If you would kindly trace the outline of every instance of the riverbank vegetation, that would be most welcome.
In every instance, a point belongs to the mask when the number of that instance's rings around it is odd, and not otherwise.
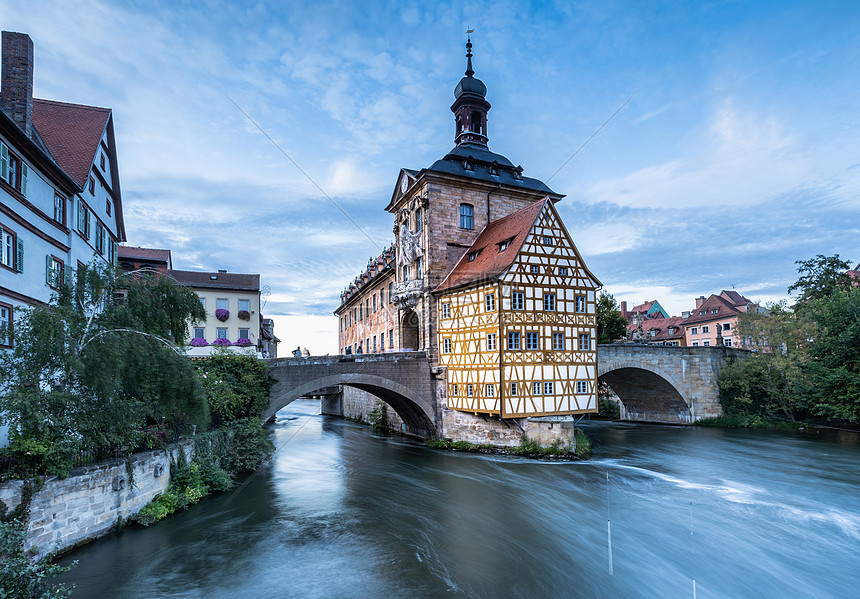
[[[860,429],[860,290],[855,279],[846,272],[851,265],[837,256],[820,256],[797,262],[800,278],[788,290],[798,295],[798,301],[791,308],[784,302],[769,305],[764,313],[755,312],[742,315],[738,324],[737,336],[751,341],[758,350],[747,356],[726,361],[720,373],[721,402],[725,413],[723,418],[700,422],[707,425],[764,428],[791,427],[814,424]]]
[[[550,457],[572,459],[588,459],[591,454],[591,442],[581,429],[575,429],[574,439],[576,443],[564,444],[559,440],[548,446],[542,446],[538,442],[523,435],[518,446],[504,447],[491,444],[473,444],[466,441],[454,441],[449,438],[441,439],[426,439],[425,443],[429,448],[478,453],[487,453],[536,458],[543,458]]]

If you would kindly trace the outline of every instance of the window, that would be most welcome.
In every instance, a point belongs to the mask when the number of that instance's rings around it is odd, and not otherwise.
[[[97,222],[96,229],[96,234],[95,238],[96,246],[96,251],[101,254],[104,254],[105,231],[101,224]]]
[[[228,299],[224,298],[218,298],[220,299],[216,299],[216,309],[222,309],[227,310],[228,308]]]
[[[699,315],[703,316],[707,313],[703,310],[699,312]]]
[[[421,278],[423,273],[422,268],[422,259],[421,257],[417,257],[414,262],[415,266],[415,277],[417,278]]]
[[[584,313],[586,310],[586,296],[575,296],[575,312],[580,313]]]
[[[444,338],[443,341],[443,353],[446,354],[450,354],[452,351],[452,343],[451,338]]]
[[[518,392],[517,382],[511,382],[510,385],[510,395],[513,396],[517,396]]]
[[[476,111],[472,111],[470,119],[471,121],[471,131],[474,133],[481,134],[482,117],[480,112]]]
[[[238,339],[250,339],[250,329],[248,328],[242,328],[238,329]]]
[[[497,342],[496,344],[497,336],[495,333],[488,333],[486,337],[486,346],[488,351],[492,351],[497,349]]]
[[[471,397],[472,395],[473,397],[473,384],[467,384],[467,396]]]
[[[724,346],[729,347],[733,346],[732,345],[732,338],[730,337],[725,337],[724,336],[723,341]]]
[[[0,225],[0,264],[18,272],[23,272],[23,241],[17,237],[14,232]]]
[[[526,332],[526,350],[539,350],[539,338],[537,332]]]
[[[702,333],[704,334],[708,334],[709,332],[709,325],[703,325],[701,328]]]
[[[385,299],[385,290],[384,288],[380,290],[379,295],[379,299],[380,309],[381,309],[385,302],[384,297]]]
[[[551,245],[553,244],[553,240],[552,237],[548,236],[543,236],[543,245]]]
[[[28,166],[9,150],[8,146],[4,143],[0,142],[0,178],[13,188],[25,196],[27,195]]]
[[[478,251],[470,252],[467,257],[469,262],[471,262],[475,260],[475,258],[479,255],[481,250],[476,250]]]
[[[388,287],[388,292],[389,302],[390,304],[393,300],[393,282],[391,282]]]
[[[494,294],[485,294],[485,309],[487,312],[491,312],[495,311],[495,298]]]
[[[60,224],[65,224],[65,201],[63,197],[58,194],[55,194],[54,199],[54,204],[53,208],[54,212],[53,217],[54,221]]]
[[[452,396],[456,397],[458,394],[458,386],[457,384],[453,384],[452,389]]]
[[[531,265],[530,268],[530,272],[533,274],[539,274],[540,272],[540,267],[537,265]]]
[[[511,242],[514,238],[509,238],[499,243],[499,253],[503,252],[509,247]]]
[[[460,204],[460,228],[470,230],[474,229],[474,210],[472,205],[468,204]]]
[[[363,313],[364,315],[363,309],[363,305],[361,306],[359,306],[359,321],[363,321]]]
[[[553,350],[560,351],[565,349],[565,337],[564,333],[558,332],[554,332],[552,335],[552,342]]]
[[[704,340],[703,342],[703,346],[707,347],[710,346],[710,340]]]
[[[403,281],[409,280],[409,267],[408,265],[404,265],[402,269],[403,277]]]
[[[446,319],[451,317],[450,316],[450,303],[444,303],[442,306],[442,318]]]
[[[77,207],[77,231],[86,239],[90,239],[90,214],[82,199],[78,198]]]
[[[508,333],[508,350],[520,350],[520,332],[514,331]]]
[[[227,328],[217,328],[216,331],[216,338],[221,339],[227,339]]]
[[[588,382],[586,381],[576,381],[576,393],[579,394],[583,394],[588,392]]]
[[[487,384],[485,393],[486,397],[494,397],[494,386],[490,384]]]
[[[693,347],[697,347],[699,346],[699,342],[697,341],[693,341],[692,344]]]
[[[697,335],[698,333],[698,327],[691,327],[690,332],[691,335]]]
[[[204,339],[205,337],[205,328],[203,327],[195,327],[194,330],[194,338]]]
[[[722,325],[722,329],[723,331],[727,331],[731,330],[731,324],[729,323],[723,323]]]
[[[532,389],[532,394],[535,395],[541,395],[542,393],[542,383],[540,382],[533,382]]]
[[[107,198],[105,208],[107,215],[111,215],[111,202],[109,198]]]
[[[89,193],[93,195],[95,194],[94,179],[91,175],[89,178],[88,190],[89,188]]]
[[[46,282],[50,287],[57,288],[63,283],[63,261],[53,255],[46,255]]]
[[[567,276],[568,272],[568,271],[567,267],[559,267],[559,268],[558,272],[560,276]]]
[[[512,310],[523,310],[524,302],[524,292],[512,292]]]
[[[239,299],[238,302],[238,309],[240,312],[243,311],[250,312],[250,300],[246,299]]]
[[[12,345],[11,341],[12,337],[12,307],[7,304],[0,304],[0,346],[10,347]]]
[[[393,329],[390,329],[389,332],[389,348],[393,348],[393,339],[394,341]]]
[[[205,312],[206,307],[206,303],[204,298],[199,298],[200,303],[201,305],[201,309],[202,307]]]
[[[374,293],[372,302],[373,306],[373,312],[376,312],[377,310],[377,297]]]
[[[385,348],[385,333],[381,332],[379,337],[380,339],[380,349],[382,352]]]
[[[422,215],[422,211],[419,207],[416,212],[415,217],[415,232],[420,233],[423,225],[422,220],[423,220]]]
[[[544,382],[544,395],[553,395],[554,393],[554,382],[552,381],[547,381],[549,382]]]
[[[590,350],[590,335],[587,333],[582,333],[578,335],[579,349],[581,351],[585,351]]]
[[[100,157],[100,167],[103,172],[105,171],[105,156],[103,152]]]
[[[544,307],[544,311],[555,311],[556,307],[555,306],[555,294],[545,293],[543,299]]]
[[[377,350],[377,337],[375,334],[372,339],[373,343],[372,348],[373,346],[373,352],[376,352]]]

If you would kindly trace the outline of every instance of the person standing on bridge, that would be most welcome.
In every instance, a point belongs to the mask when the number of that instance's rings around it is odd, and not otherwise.
[[[294,357],[301,357],[302,354],[300,346],[296,346],[298,347],[292,352]]]

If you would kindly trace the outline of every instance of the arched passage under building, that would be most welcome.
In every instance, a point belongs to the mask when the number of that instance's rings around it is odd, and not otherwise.
[[[676,424],[691,424],[693,420],[689,402],[674,384],[662,375],[640,367],[622,367],[602,372],[598,378],[607,384],[616,393],[622,404],[622,419],[627,420]]]
[[[281,409],[299,398],[320,394],[320,390],[341,385],[356,388],[374,395],[393,409],[405,424],[407,433],[422,437],[435,436],[434,413],[433,406],[413,390],[400,383],[377,375],[361,373],[334,374],[300,382],[294,385],[276,385],[270,399],[270,405],[264,416],[266,420],[271,418]]]

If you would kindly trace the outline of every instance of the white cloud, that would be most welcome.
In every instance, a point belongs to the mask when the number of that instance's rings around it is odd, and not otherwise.
[[[602,223],[578,228],[575,232],[574,242],[581,253],[586,259],[590,255],[598,255],[624,251],[634,248],[641,237],[641,233],[633,226],[623,223]]]

